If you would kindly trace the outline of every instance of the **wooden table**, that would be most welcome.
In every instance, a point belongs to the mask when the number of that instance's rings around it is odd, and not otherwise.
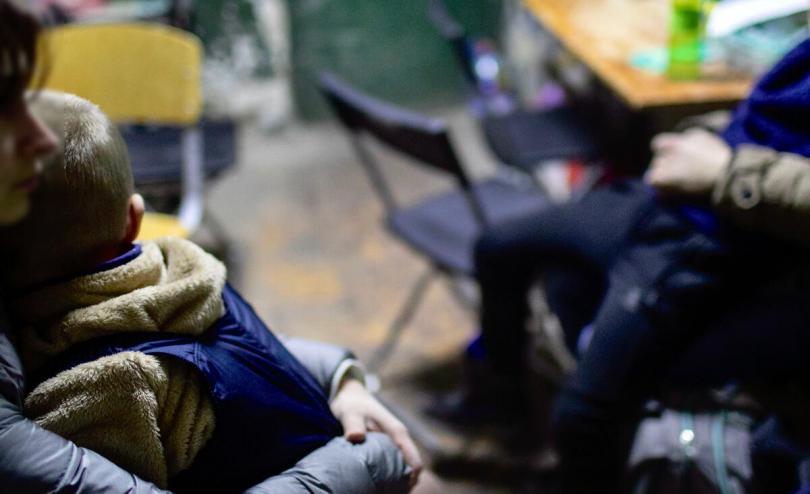
[[[573,103],[583,108],[600,131],[599,137],[605,143],[604,156],[619,168],[633,174],[643,172],[651,158],[650,139],[659,132],[670,131],[685,117],[714,110],[731,108],[748,94],[753,80],[749,77],[723,75],[692,81],[673,81],[664,76],[632,67],[630,60],[634,53],[662,48],[667,46],[671,0],[522,0],[524,6],[561,45],[592,72],[596,83],[587,95],[573,94]]]
[[[746,97],[752,82],[749,77],[731,76],[711,80],[673,81],[664,76],[643,71],[631,66],[629,60],[634,52],[667,46],[671,0],[523,0],[525,8],[575,56],[592,70],[594,74],[632,108],[639,109],[652,107],[726,102],[730,104]]]

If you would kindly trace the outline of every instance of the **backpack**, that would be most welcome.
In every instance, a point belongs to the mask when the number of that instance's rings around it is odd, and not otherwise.
[[[629,492],[633,494],[743,494],[751,492],[753,470],[750,455],[750,446],[754,419],[744,412],[725,410],[697,413],[663,409],[655,415],[644,418],[638,426],[631,451],[628,467]]]

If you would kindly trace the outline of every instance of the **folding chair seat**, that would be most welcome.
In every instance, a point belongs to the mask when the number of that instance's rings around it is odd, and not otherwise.
[[[496,177],[473,183],[458,158],[451,143],[446,125],[440,120],[426,117],[371,98],[361,93],[331,74],[321,73],[319,88],[331,105],[336,115],[347,130],[360,161],[386,209],[386,225],[390,233],[428,260],[432,269],[417,281],[403,307],[390,327],[388,337],[368,362],[371,369],[379,367],[391,351],[399,334],[417,307],[423,292],[435,271],[450,276],[474,276],[473,248],[484,228],[543,209],[550,203],[535,187],[520,186]],[[392,183],[387,180],[381,163],[376,160],[366,146],[366,139],[376,141],[410,158],[407,162],[454,178],[456,187],[446,192],[428,197],[407,205],[400,204],[394,196]]]
[[[430,0],[428,6],[429,18],[439,34],[449,43],[477,103],[472,106],[478,109],[482,132],[493,153],[503,164],[517,168],[533,175],[544,162],[576,159],[585,163],[600,158],[600,146],[590,125],[573,108],[563,107],[547,110],[519,109],[514,96],[508,88],[503,87],[503,74],[493,76],[486,73],[482,75],[478,68],[479,57],[476,53],[477,40],[473,39],[449,12],[443,0]]]
[[[472,212],[465,194],[459,190],[429,198],[411,207],[399,208],[387,217],[387,226],[393,234],[407,243],[415,250],[424,254],[443,271],[474,276],[473,253],[474,244],[481,232],[481,225]],[[471,185],[471,192],[483,206],[487,219],[487,224],[497,224],[539,209],[548,204],[547,200],[533,188],[520,188],[496,178]]]
[[[572,109],[564,107],[541,111],[519,110],[504,116],[487,116],[481,120],[483,133],[490,148],[502,163],[518,168],[528,173],[532,173],[545,162],[557,160],[579,160],[586,162],[598,159],[600,151],[591,129]]]
[[[162,126],[122,125],[120,129],[130,151],[130,157],[136,187],[163,186],[178,186],[182,183],[183,169],[183,157],[182,144],[183,128],[176,126]],[[236,163],[236,124],[229,120],[210,120],[202,119],[199,125],[202,133],[203,149],[203,173],[206,181],[212,180]]]

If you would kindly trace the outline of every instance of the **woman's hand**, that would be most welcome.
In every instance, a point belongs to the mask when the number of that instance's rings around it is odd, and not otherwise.
[[[388,435],[401,451],[406,462],[413,471],[411,478],[411,486],[415,485],[422,468],[422,461],[417,448],[409,434],[407,428],[370,393],[360,381],[348,377],[341,385],[330,406],[333,413],[341,423],[344,429],[344,438],[353,443],[363,443],[367,431],[379,431]]]
[[[702,129],[690,129],[682,133],[663,133],[656,136],[651,143],[655,155],[643,180],[665,195],[677,195],[708,196],[716,183],[728,167],[732,157],[732,150],[723,139],[712,133]]]

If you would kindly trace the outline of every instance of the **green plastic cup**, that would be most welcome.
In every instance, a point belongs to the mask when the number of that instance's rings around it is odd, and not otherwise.
[[[668,49],[668,57],[667,76],[672,79],[679,80],[691,80],[698,79],[701,74],[701,64],[703,60],[706,21],[714,3],[712,0],[673,0]]]

